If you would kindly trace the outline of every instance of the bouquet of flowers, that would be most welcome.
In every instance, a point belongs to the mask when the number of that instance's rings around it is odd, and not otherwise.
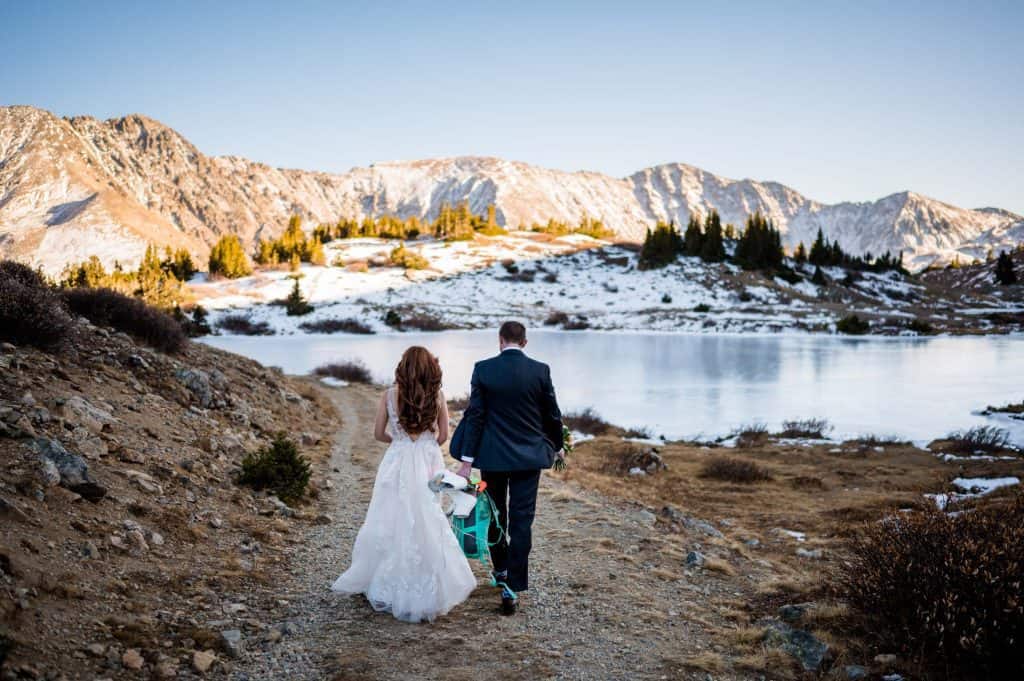
[[[553,465],[554,471],[564,471],[567,467],[566,456],[574,450],[574,442],[572,433],[568,427],[563,425],[562,432],[562,446],[560,450],[556,455]]]

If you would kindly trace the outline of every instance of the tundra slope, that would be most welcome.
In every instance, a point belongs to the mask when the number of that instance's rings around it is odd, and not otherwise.
[[[333,222],[340,218],[390,214],[433,219],[443,203],[466,201],[478,214],[494,203],[499,223],[512,228],[553,219],[575,224],[584,216],[601,218],[621,239],[635,241],[658,219],[685,224],[691,212],[702,214],[717,208],[725,222],[741,225],[748,214],[759,210],[779,226],[787,246],[811,241],[819,228],[851,253],[905,251],[908,265],[916,267],[960,253],[964,258],[983,257],[988,247],[1003,248],[1018,242],[1024,232],[1024,217],[998,209],[963,209],[907,191],[874,201],[829,205],[816,202],[779,183],[727,179],[685,164],[669,164],[645,169],[623,179],[594,172],[565,172],[497,158],[465,157],[379,163],[337,174],[275,168],[238,157],[207,157],[179,133],[157,121],[138,114],[102,121],[86,116],[61,119],[47,111],[27,106],[0,107],[0,251],[57,272],[67,263],[98,254],[108,267],[116,261],[134,267],[148,242],[188,247],[202,257],[221,234],[236,233],[249,248],[260,238],[282,233],[291,214],[299,214],[309,222]]]

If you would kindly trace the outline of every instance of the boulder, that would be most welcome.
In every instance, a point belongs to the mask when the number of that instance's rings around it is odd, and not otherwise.
[[[768,645],[779,648],[788,653],[798,661],[805,671],[815,672],[820,670],[830,650],[828,645],[806,631],[794,628],[784,622],[772,622],[766,632],[765,641]]]
[[[55,469],[60,485],[80,495],[95,504],[106,495],[106,489],[101,486],[91,479],[88,470],[88,465],[82,457],[67,451],[58,440],[46,438],[37,438],[31,441],[30,446],[38,455],[44,480],[52,480]]]
[[[97,407],[83,397],[75,395],[65,399],[59,404],[57,413],[71,423],[82,426],[93,433],[98,434],[115,422],[114,417],[107,411]]]
[[[686,557],[686,565],[693,567],[700,567],[704,565],[705,561],[705,557],[700,551],[690,551]]]
[[[814,605],[810,603],[801,603],[799,604],[786,604],[781,606],[778,611],[781,619],[786,622],[792,623],[801,619],[804,615]]]
[[[192,394],[201,407],[208,408],[213,404],[214,396],[209,374],[201,370],[195,369],[189,369],[181,368],[176,373],[176,377]]]

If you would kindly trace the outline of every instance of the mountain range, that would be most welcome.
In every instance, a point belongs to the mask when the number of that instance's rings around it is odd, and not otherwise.
[[[741,226],[747,215],[758,210],[775,221],[789,247],[812,241],[819,228],[851,253],[903,251],[908,265],[916,268],[955,257],[983,257],[989,248],[1011,247],[1024,240],[1024,217],[998,208],[964,209],[907,190],[868,202],[821,203],[777,182],[728,179],[683,163],[654,166],[622,179],[589,171],[565,172],[497,158],[463,157],[378,163],[339,174],[276,168],[235,156],[208,157],[172,128],[139,114],[103,121],[87,116],[64,118],[31,106],[0,107],[0,252],[58,273],[65,264],[97,254],[107,265],[137,263],[147,243],[185,247],[201,258],[221,235],[234,232],[248,245],[282,232],[291,214],[301,214],[308,226],[345,217],[392,214],[433,219],[443,202],[468,201],[475,213],[494,203],[499,223],[513,228],[554,219],[575,223],[585,216],[599,218],[623,240],[637,241],[657,219],[685,224],[690,214],[718,210],[724,222]]]

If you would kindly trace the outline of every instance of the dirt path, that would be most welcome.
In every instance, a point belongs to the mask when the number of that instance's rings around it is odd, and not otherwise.
[[[291,578],[272,588],[270,611],[261,614],[277,624],[268,630],[285,632],[251,644],[230,672],[231,679],[333,679],[351,681],[378,679],[434,679],[452,681],[487,679],[708,679],[708,673],[684,666],[683,662],[713,651],[709,629],[724,621],[712,601],[728,600],[736,588],[708,573],[684,574],[685,552],[653,529],[653,514],[572,487],[548,476],[542,481],[535,532],[532,585],[517,616],[505,619],[497,614],[497,593],[485,584],[485,567],[473,564],[481,585],[466,602],[432,625],[409,625],[374,611],[363,598],[331,594],[327,587],[347,565],[354,537],[363,519],[382,445],[372,441],[371,430],[378,389],[355,386],[328,390],[343,420],[332,454],[330,478],[334,486],[321,498],[321,511],[331,515],[331,524],[314,525],[293,545]]]

